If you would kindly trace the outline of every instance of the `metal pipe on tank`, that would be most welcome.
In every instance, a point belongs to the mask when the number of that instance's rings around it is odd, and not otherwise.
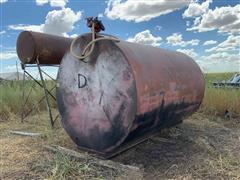
[[[39,64],[50,65],[59,65],[65,53],[69,48],[73,39],[59,36],[41,33],[29,31],[22,31],[18,37],[17,42],[17,53],[19,58],[23,64],[36,64],[36,60],[38,57]]]

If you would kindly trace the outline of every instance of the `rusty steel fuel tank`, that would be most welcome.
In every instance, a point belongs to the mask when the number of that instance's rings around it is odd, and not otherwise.
[[[18,37],[17,44],[17,53],[19,58],[23,64],[34,64],[36,63],[36,59],[38,58],[39,64],[52,65],[56,64],[60,64],[62,58],[70,46],[72,39],[70,38],[64,38],[64,37],[47,34],[29,31],[22,31]]]
[[[108,157],[120,151],[122,147],[128,147],[153,133],[158,132],[160,129],[173,126],[181,122],[186,117],[195,112],[199,107],[202,101],[204,94],[204,80],[203,75],[199,67],[192,58],[182,53],[165,50],[159,48],[123,41],[116,42],[107,40],[97,42],[93,51],[90,56],[86,58],[84,62],[73,57],[69,50],[62,59],[58,74],[57,103],[62,119],[63,126],[74,142],[81,148],[95,152],[102,156]],[[91,40],[91,34],[81,36],[73,48],[74,52],[80,55],[84,48]]]

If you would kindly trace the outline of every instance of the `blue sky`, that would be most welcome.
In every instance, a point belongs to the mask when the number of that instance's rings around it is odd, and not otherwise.
[[[70,37],[74,37],[82,33],[89,32],[84,18],[91,16],[99,16],[103,22],[106,29],[105,33],[117,36],[121,39],[133,42],[146,44],[161,48],[183,52],[189,55],[199,64],[203,71],[208,72],[240,71],[239,47],[240,39],[240,8],[239,1],[235,0],[209,0],[205,1],[177,0],[155,0],[151,1],[133,0],[112,0],[108,1],[92,0],[17,0],[0,0],[1,12],[1,28],[0,32],[1,40],[1,54],[0,58],[1,68],[1,72],[10,72],[16,70],[15,62],[19,62],[15,52],[17,35],[24,30],[30,30]]]

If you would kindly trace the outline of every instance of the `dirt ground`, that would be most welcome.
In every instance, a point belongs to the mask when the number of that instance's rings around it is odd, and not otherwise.
[[[196,113],[176,127],[162,131],[158,135],[112,159],[112,161],[116,161],[125,164],[140,167],[143,175],[143,179],[240,179],[240,119],[225,119],[218,117],[211,117],[200,113]],[[61,127],[59,122],[53,131],[48,126],[48,119],[46,113],[41,114],[35,115],[28,118],[25,123],[20,123],[20,119],[14,115],[10,120],[0,121],[0,150],[1,154],[0,175],[0,179],[139,179],[125,175],[118,172],[94,167],[86,162],[78,162],[63,156],[50,153],[42,147],[46,144],[55,144],[72,149],[77,150],[75,145],[68,137]],[[38,132],[42,133],[42,137],[26,137],[10,134],[9,130],[19,130],[31,132]]]

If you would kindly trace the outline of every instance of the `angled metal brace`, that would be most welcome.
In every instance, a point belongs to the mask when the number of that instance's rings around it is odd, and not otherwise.
[[[48,90],[44,79],[43,76],[43,74],[55,82],[57,81],[49,75],[49,74],[42,70],[41,66],[39,63],[38,59],[36,59],[36,65],[29,65],[21,64],[23,72],[22,94],[22,107],[21,118],[21,122],[23,122],[26,117],[35,109],[37,108],[35,104],[26,114],[25,111],[25,107],[28,101],[33,89],[33,85],[32,84],[31,88],[28,93],[26,97],[26,93],[25,91],[26,87],[26,75],[28,76],[43,89],[44,93],[44,96],[36,103],[39,104],[44,100],[45,100],[47,108],[48,114],[49,112],[50,124],[53,129],[55,123],[59,116],[59,113],[54,119],[53,117],[52,110],[50,105],[49,96],[56,101],[56,97],[52,94],[52,92],[56,87],[56,85],[55,85],[50,89]],[[33,77],[26,69],[26,67],[37,67],[40,77],[41,82]]]

